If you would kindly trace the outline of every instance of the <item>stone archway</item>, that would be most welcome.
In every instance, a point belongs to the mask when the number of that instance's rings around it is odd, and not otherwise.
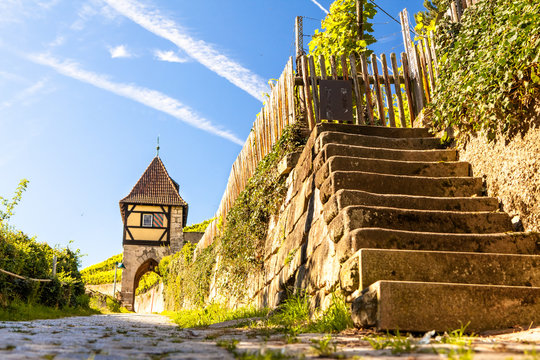
[[[122,287],[120,296],[122,305],[132,312],[134,310],[135,292],[138,286],[141,276],[147,272],[151,271],[157,267],[162,258],[172,253],[170,247],[161,246],[161,247],[152,246],[130,245],[124,245],[123,260],[125,268],[122,275]]]

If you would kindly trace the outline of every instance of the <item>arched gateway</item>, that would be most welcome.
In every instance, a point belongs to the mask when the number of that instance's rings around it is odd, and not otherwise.
[[[154,271],[163,257],[178,251],[184,242],[182,230],[187,221],[188,205],[181,197],[179,193],[179,186],[169,175],[159,156],[156,156],[145,171],[128,196],[119,201],[124,226],[123,237],[123,261],[125,268],[122,275],[121,302],[128,310],[133,310],[135,291],[142,275],[149,271]]]

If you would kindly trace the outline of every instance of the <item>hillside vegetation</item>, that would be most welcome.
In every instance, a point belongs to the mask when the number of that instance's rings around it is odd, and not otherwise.
[[[540,2],[519,0],[483,0],[466,10],[460,24],[451,23],[448,18],[443,18],[439,23],[436,30],[436,39],[440,76],[435,99],[428,108],[431,113],[434,126],[441,131],[452,125],[463,133],[472,134],[478,131],[486,131],[490,139],[495,139],[497,132],[509,137],[519,132],[524,133],[536,120],[531,116],[540,106]]]
[[[97,285],[102,284],[113,283],[114,279],[115,265],[116,262],[121,262],[123,254],[117,254],[99,263],[90,266],[82,270],[81,271],[82,278],[85,284],[92,285]],[[122,269],[117,269],[117,282],[121,282],[122,273]]]
[[[22,180],[11,201],[0,197],[2,208],[0,212],[0,269],[28,278],[52,280],[47,282],[40,282],[22,279],[0,272],[0,320],[18,320],[31,319],[37,317],[55,317],[63,315],[81,313],[75,309],[89,310],[88,305],[89,299],[84,293],[84,286],[78,268],[80,264],[80,251],[68,248],[52,247],[45,243],[38,242],[35,237],[31,237],[9,225],[8,221],[13,214],[13,210],[22,197],[27,185],[27,180]],[[53,256],[57,256],[57,270],[56,277],[52,275]],[[62,313],[53,309],[66,309]]]

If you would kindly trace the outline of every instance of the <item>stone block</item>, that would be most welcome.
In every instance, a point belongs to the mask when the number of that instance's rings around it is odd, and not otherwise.
[[[353,205],[362,205],[388,207],[407,209],[428,210],[455,211],[498,211],[498,201],[496,198],[484,197],[436,197],[390,194],[379,194],[358,190],[351,190],[341,189],[331,196],[324,206],[324,213],[325,221],[328,223],[345,207]]]
[[[443,148],[440,138],[428,137],[412,138],[408,137],[404,138],[396,138],[372,135],[354,134],[341,132],[325,131],[320,134],[317,138],[314,147],[316,152],[326,144],[331,143],[379,148],[400,149],[407,149],[422,150]]]
[[[468,323],[467,330],[477,332],[489,330],[505,329],[517,326],[529,327],[531,323],[537,323],[540,318],[540,287],[530,287],[486,285],[388,281],[377,281],[364,291],[361,296],[354,300],[351,307],[353,320],[357,327],[374,327],[380,330],[393,330],[423,332],[432,330],[441,331],[448,331],[461,328]]]
[[[413,210],[381,207],[361,206],[348,206],[341,211],[331,222],[328,226],[331,237],[337,242],[350,231],[360,228],[382,228],[422,232],[445,233],[502,233],[512,230],[510,219],[506,213],[496,212],[458,212],[427,210]]]
[[[462,251],[469,252],[483,252],[513,254],[540,254],[540,233],[510,233],[488,234],[452,234],[421,232],[374,228],[365,228],[351,231],[336,244],[336,255],[343,261],[348,259],[361,248],[370,248],[416,250]]]
[[[359,285],[361,290],[379,280],[388,280],[453,283],[540,287],[540,255],[522,255],[487,253],[424,251],[373,249],[362,249],[353,257],[359,261]]]
[[[327,159],[333,156],[344,156],[364,158],[371,158],[406,161],[426,161],[430,162],[447,161],[457,161],[457,151],[453,149],[427,150],[403,150],[365,147],[359,146],[336,144],[326,144],[321,151],[325,152],[324,159]]]
[[[294,152],[288,154],[284,156],[278,164],[277,166],[277,170],[279,175],[282,176],[289,174],[292,170],[297,164],[301,154],[301,152]]]
[[[373,193],[384,194],[395,194],[440,197],[460,197],[481,196],[483,189],[482,178],[462,177],[432,177],[410,176],[379,174],[356,171],[337,171],[332,173],[328,179],[321,186],[321,200],[325,203],[334,194],[339,190],[343,189],[354,190],[360,190]]]
[[[380,126],[343,124],[335,123],[318,123],[314,132],[316,131],[317,137],[324,132],[340,132],[350,134],[357,134],[371,136],[375,136],[393,138],[418,138],[422,137],[427,138],[433,137],[428,128],[400,128]]]

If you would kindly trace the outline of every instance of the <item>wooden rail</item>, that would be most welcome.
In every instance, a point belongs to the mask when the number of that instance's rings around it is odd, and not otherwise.
[[[220,222],[225,221],[228,212],[242,190],[244,190],[249,180],[254,173],[258,164],[271,150],[281,136],[284,128],[296,121],[297,113],[297,101],[294,93],[295,87],[295,73],[293,67],[293,59],[289,58],[284,70],[277,82],[271,85],[271,91],[261,111],[257,116],[247,140],[232,166],[226,187],[214,220],[209,224],[205,233],[199,243],[198,248],[202,249],[212,243],[214,238],[218,233]]]

